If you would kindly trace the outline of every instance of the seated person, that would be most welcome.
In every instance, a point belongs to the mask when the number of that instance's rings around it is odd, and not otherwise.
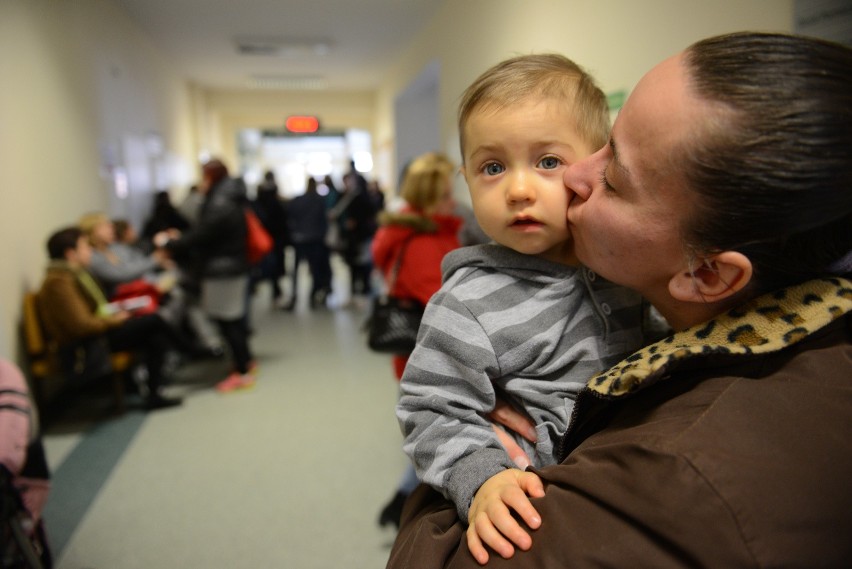
[[[128,246],[141,247],[136,230],[133,226],[127,219],[120,218],[116,218],[112,220],[116,243],[120,243]]]
[[[184,281],[179,268],[162,250],[156,250],[147,255],[137,244],[138,240],[129,222],[118,220],[123,229],[121,240],[115,224],[104,213],[95,212],[84,215],[78,224],[87,237],[92,248],[92,259],[88,270],[106,290],[108,298],[115,299],[114,295],[122,290],[120,285],[130,283],[136,285],[143,282],[150,286],[159,303],[157,310],[160,315],[187,344],[195,340],[198,346],[193,352],[197,355],[215,355],[222,352],[222,341],[212,324],[204,318],[203,314],[198,315],[191,305],[194,301],[183,285]],[[133,292],[147,293],[144,287],[140,289],[134,286]]]
[[[37,296],[39,312],[48,335],[59,344],[60,350],[73,348],[90,339],[103,335],[112,351],[137,351],[143,354],[147,372],[146,408],[150,410],[179,405],[182,400],[164,397],[161,392],[164,359],[170,345],[180,345],[180,341],[162,318],[156,313],[134,316],[109,304],[102,290],[87,271],[92,254],[88,241],[79,228],[69,227],[56,232],[48,239],[47,246],[50,259],[43,284]]]
[[[159,250],[147,255],[138,248],[117,242],[113,223],[105,214],[95,212],[84,215],[79,222],[79,227],[88,239],[92,249],[91,261],[89,271],[106,290],[108,297],[112,295],[118,285],[141,279],[150,283],[156,287],[161,295],[171,291],[176,282],[174,263]]]

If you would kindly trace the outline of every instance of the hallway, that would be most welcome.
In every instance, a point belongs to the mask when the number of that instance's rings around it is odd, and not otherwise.
[[[362,307],[309,311],[305,303],[291,313],[271,308],[269,290],[263,284],[253,299],[253,345],[261,368],[255,389],[222,396],[211,388],[226,372],[226,361],[192,363],[182,367],[169,393],[185,396],[183,407],[147,414],[132,408],[126,415],[92,424],[70,412],[46,430],[45,443],[54,479],[45,519],[58,569],[278,568],[383,568],[395,533],[391,528],[380,529],[376,521],[382,505],[391,496],[406,461],[393,411],[397,392],[388,358],[368,351],[360,327],[367,313]],[[335,291],[346,290],[346,269],[335,265]]]

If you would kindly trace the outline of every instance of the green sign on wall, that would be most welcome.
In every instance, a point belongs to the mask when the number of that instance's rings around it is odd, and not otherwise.
[[[617,91],[611,92],[607,94],[607,99],[609,110],[612,112],[620,110],[624,103],[626,99],[628,94],[626,90],[622,89]]]

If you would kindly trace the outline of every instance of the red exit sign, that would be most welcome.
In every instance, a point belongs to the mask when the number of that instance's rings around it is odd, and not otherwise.
[[[296,133],[315,133],[319,128],[319,122],[317,117],[313,116],[289,116],[285,122],[285,127],[289,132]]]

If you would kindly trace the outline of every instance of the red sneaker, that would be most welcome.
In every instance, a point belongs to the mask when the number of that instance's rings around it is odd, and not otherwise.
[[[254,387],[256,379],[248,374],[244,375],[235,372],[230,374],[227,378],[216,385],[216,390],[222,393],[228,393],[237,390],[248,389]]]

